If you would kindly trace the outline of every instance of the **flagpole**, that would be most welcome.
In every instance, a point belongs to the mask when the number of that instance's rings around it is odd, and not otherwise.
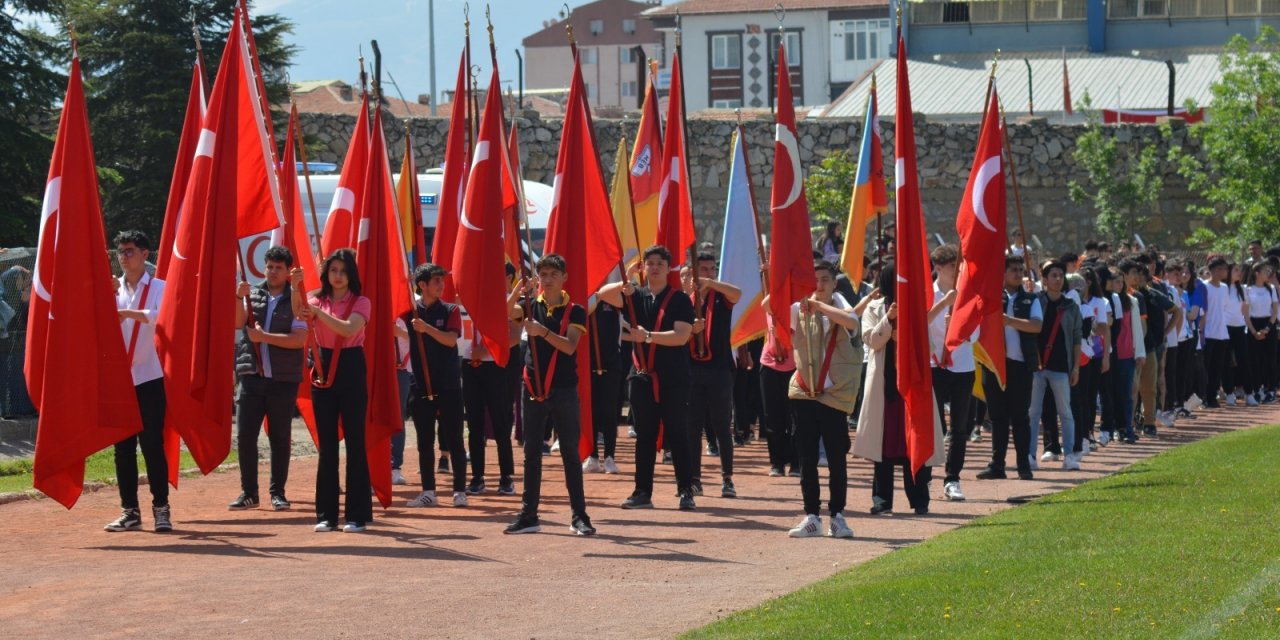
[[[413,336],[418,347],[419,363],[423,375],[425,396],[428,401],[436,398],[431,380],[429,363],[426,356],[425,341],[422,334],[414,329],[411,322],[406,328],[408,333]],[[412,272],[406,260],[405,264],[406,274],[406,283],[410,293],[411,314],[414,318],[425,322],[415,300],[416,286]],[[405,120],[405,154],[413,154],[411,137],[408,120]],[[417,208],[411,215],[420,216],[420,203],[408,203]],[[410,179],[416,186],[416,175],[406,176],[402,174],[401,180]],[[402,221],[397,220],[397,227],[403,231]],[[397,250],[403,249],[403,238],[401,238],[401,245]]]
[[[316,249],[317,266],[322,258],[320,238],[321,229],[319,225],[309,169],[309,163],[307,157],[296,105],[290,92],[291,121],[294,128],[294,135],[297,141],[298,153],[302,166],[304,182],[307,193],[310,214],[313,224],[313,233],[308,235],[314,240]]]
[[[627,180],[628,195],[627,200],[632,227],[637,249],[637,263],[642,265],[640,253],[644,250],[640,246],[636,216],[630,181],[630,172],[621,179]],[[623,300],[628,316],[628,321],[631,327],[639,326],[632,297],[623,295]],[[639,369],[647,370],[648,363],[646,361],[643,349],[633,348],[633,353]],[[621,271],[622,280],[626,282],[630,280],[626,271],[624,258],[620,254],[618,267]],[[626,139],[625,132],[621,132],[620,143],[623,147],[623,155],[627,158]],[[624,126],[620,121],[620,129]]]
[[[1021,242],[1024,256],[1030,257],[1026,243],[1026,235],[1019,189],[1016,166],[1010,146],[1007,121],[1004,110],[1001,104],[1002,129],[1004,148],[1010,168],[1010,177],[1012,183]],[[1029,271],[1033,268],[1028,266]]]
[[[983,117],[980,122],[979,135],[979,139],[981,139],[981,128],[986,120],[991,95],[994,86],[995,76],[1001,50],[997,48],[991,67],[983,103]]]
[[[469,3],[464,2],[464,30],[465,44],[464,48],[465,68],[465,78],[467,89],[465,96],[455,96],[455,109],[459,99],[465,100],[467,156],[468,164],[474,152],[475,122],[476,109],[473,104],[473,99],[475,92],[475,81],[471,66],[471,43],[470,34]]]

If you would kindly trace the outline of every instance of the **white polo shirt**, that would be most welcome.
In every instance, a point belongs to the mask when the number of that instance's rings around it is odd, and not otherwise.
[[[124,277],[119,278],[120,286],[116,293],[117,308],[141,310],[147,318],[146,322],[139,323],[129,318],[120,324],[126,350],[128,350],[135,326],[138,326],[138,335],[131,363],[133,382],[135,386],[163,377],[163,371],[156,348],[155,331],[155,323],[165,289],[165,282],[144,272],[137,285],[137,289],[132,290],[126,285]],[[146,300],[141,299],[146,292]]]

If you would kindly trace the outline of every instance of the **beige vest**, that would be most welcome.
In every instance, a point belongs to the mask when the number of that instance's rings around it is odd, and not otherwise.
[[[862,365],[860,353],[851,345],[849,331],[825,318],[821,313],[800,314],[800,320],[795,329],[793,352],[797,368],[789,384],[788,397],[794,399],[814,400],[847,414],[851,412],[855,405]],[[832,354],[828,376],[833,384],[823,390],[826,380],[819,380],[825,354],[829,346],[832,332],[835,332],[835,348]],[[803,378],[806,387],[817,394],[813,395],[801,388],[798,378]]]

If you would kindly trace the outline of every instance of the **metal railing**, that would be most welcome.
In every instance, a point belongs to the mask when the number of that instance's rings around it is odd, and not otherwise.
[[[1108,5],[1108,17],[1115,19],[1173,19],[1196,18],[1225,18],[1239,16],[1280,15],[1280,0],[1109,0]]]
[[[1088,0],[980,0],[960,1],[920,0],[909,3],[912,23],[918,25],[936,25],[961,23],[984,24],[1067,21],[1085,20]]]

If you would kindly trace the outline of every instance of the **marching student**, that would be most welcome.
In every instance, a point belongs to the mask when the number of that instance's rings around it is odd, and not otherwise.
[[[1005,286],[1003,294],[1006,359],[1006,385],[1002,389],[996,374],[983,370],[983,388],[986,395],[987,407],[992,426],[992,459],[986,468],[977,474],[978,479],[1006,479],[1006,460],[1010,435],[1014,442],[1017,473],[1020,479],[1029,480],[1033,478],[1029,454],[1034,443],[1030,442],[1029,410],[1031,399],[1031,381],[1039,360],[1037,337],[1041,330],[1045,316],[1040,300],[1022,286],[1027,264],[1021,256],[1010,255],[1006,257]]]
[[[702,462],[702,434],[706,431],[714,433],[721,464],[721,497],[730,498],[738,497],[732,478],[733,469],[734,440],[732,431],[734,366],[730,336],[733,307],[742,296],[741,288],[716,280],[718,274],[717,259],[713,253],[699,253],[696,261],[697,277],[696,284],[691,272],[682,274],[686,293],[700,305],[702,318],[694,320],[689,347],[691,366],[691,386],[689,398],[689,453],[692,458],[692,490],[695,495],[703,495],[701,472]]]
[[[155,532],[167,532],[173,529],[169,500],[168,467],[164,444],[164,423],[166,400],[162,367],[156,350],[155,322],[165,290],[165,282],[148,274],[145,269],[151,246],[148,237],[139,230],[125,230],[114,237],[118,262],[124,275],[113,280],[121,327],[142,420],[142,431],[116,444],[114,448],[115,467],[122,512],[118,518],[104,526],[105,531],[117,532],[141,529],[142,523],[138,497],[137,451],[140,446],[148,472]]]
[[[1061,262],[1051,261],[1042,268],[1042,281],[1044,289],[1037,297],[1043,311],[1044,322],[1037,336],[1039,360],[1030,360],[1033,373],[1029,413],[1031,468],[1036,468],[1035,457],[1046,390],[1051,391],[1061,428],[1062,469],[1067,470],[1079,470],[1079,457],[1074,450],[1075,436],[1075,422],[1070,403],[1071,388],[1079,382],[1079,370],[1082,347],[1082,319],[1079,306],[1063,293],[1067,269]],[[1051,442],[1045,441],[1046,454],[1051,448]]]
[[[238,335],[235,369],[240,383],[237,401],[237,436],[242,494],[227,506],[232,510],[252,509],[260,504],[258,481],[258,435],[265,416],[270,449],[270,482],[268,487],[271,505],[277,512],[291,507],[285,495],[291,454],[291,425],[304,366],[304,349],[307,338],[307,324],[294,315],[289,272],[294,258],[284,246],[272,246],[265,253],[265,281],[255,288],[242,281],[237,289],[236,325],[245,328]],[[250,302],[254,318],[252,326],[246,326],[247,314],[244,301]]]
[[[972,344],[978,331],[948,355],[945,349],[945,338],[952,308],[956,297],[956,282],[960,253],[954,245],[942,245],[932,252],[931,257],[937,277],[933,286],[933,305],[928,314],[931,349],[932,380],[939,415],[943,420],[944,431],[948,433],[943,498],[952,501],[963,501],[965,497],[960,486],[960,473],[964,465],[969,437],[968,430],[970,408],[976,371]],[[944,415],[943,406],[950,403],[950,417]]]
[[[904,488],[909,504],[917,515],[927,514],[930,500],[928,485],[932,476],[932,467],[943,464],[945,458],[942,446],[935,446],[933,454],[915,474],[911,472],[906,439],[906,403],[896,383],[897,349],[896,263],[888,262],[879,274],[880,297],[867,307],[860,326],[864,343],[871,355],[866,371],[864,394],[854,447],[854,455],[873,461],[872,502],[870,514],[892,514],[894,497],[893,480],[895,466],[902,466]],[[933,414],[934,443],[943,442],[939,413],[935,404]],[[801,422],[797,414],[797,434]]]
[[[408,356],[412,380],[409,386],[409,411],[416,433],[422,491],[405,505],[412,508],[437,506],[434,458],[436,432],[438,424],[443,448],[449,451],[451,458],[458,461],[466,460],[463,445],[463,406],[458,345],[463,328],[459,306],[442,301],[446,271],[443,267],[426,262],[414,271],[414,286],[419,296],[414,309],[400,319],[414,331],[408,340]],[[462,464],[454,465],[452,488],[456,506],[465,506],[466,467]],[[464,505],[456,504],[460,495]]]
[[[462,393],[468,431],[467,446],[470,453],[471,479],[464,494],[454,496],[455,506],[467,506],[467,495],[479,495],[486,492],[486,414],[497,449],[499,472],[498,494],[510,496],[515,495],[512,432],[515,422],[513,410],[514,390],[511,378],[522,370],[519,361],[520,327],[518,322],[508,321],[508,337],[509,355],[506,367],[498,365],[477,331],[472,328],[463,308],[463,338],[459,343],[459,355],[462,360]],[[508,308],[512,308],[519,296],[514,267],[509,263],[505,266],[508,283]],[[454,468],[465,468],[467,458],[449,454]]]
[[[850,538],[854,535],[843,515],[847,497],[847,469],[850,438],[847,420],[855,402],[862,365],[861,356],[851,343],[850,334],[860,323],[843,297],[834,294],[838,269],[830,262],[822,261],[815,266],[817,287],[811,296],[793,304],[790,311],[793,342],[793,358],[798,365],[788,387],[789,402],[795,417],[795,440],[801,464],[801,485],[805,516],[797,526],[789,530],[790,537],[812,537],[821,535],[821,507],[818,462],[820,440],[825,447],[829,484],[828,506],[831,517],[826,535],[837,538]]]
[[[1075,428],[1075,450],[1085,451],[1085,440],[1095,441],[1090,437],[1095,423],[1100,380],[1110,369],[1110,337],[1109,318],[1110,306],[1103,292],[1103,285],[1095,266],[1087,266],[1082,269],[1085,285],[1079,292],[1081,300],[1080,307],[1082,318],[1082,351],[1089,360],[1080,366],[1079,382],[1071,389],[1072,412]]]
[[[696,506],[691,488],[692,480],[687,424],[690,374],[689,353],[686,346],[692,331],[693,307],[690,297],[668,284],[672,253],[665,247],[655,244],[643,251],[643,266],[637,265],[628,271],[644,269],[648,287],[636,287],[628,281],[606,285],[597,295],[614,306],[623,307],[624,297],[629,297],[636,312],[636,326],[625,326],[621,338],[633,343],[633,356],[629,391],[637,434],[636,447],[636,475],[634,492],[621,506],[628,509],[652,508],[653,479],[659,430],[664,444],[672,452],[680,510],[694,510]]]
[[[620,345],[621,313],[620,309],[596,297],[591,302],[588,314],[590,363],[592,373],[591,390],[592,423],[598,436],[593,445],[593,453],[582,463],[583,473],[597,473],[616,474],[620,472],[615,460],[620,401],[626,370],[622,358]],[[603,443],[603,459],[599,454]]]
[[[801,477],[800,468],[792,436],[792,415],[787,396],[789,381],[795,369],[795,360],[789,352],[781,347],[777,339],[772,314],[766,314],[767,333],[760,361],[760,391],[762,411],[762,433],[766,441],[770,466],[769,477],[780,477],[787,475],[790,464],[790,477]]]
[[[1204,367],[1207,379],[1206,391],[1203,399],[1205,408],[1214,409],[1221,407],[1218,401],[1219,390],[1223,389],[1223,373],[1228,366],[1231,356],[1230,351],[1231,347],[1227,321],[1229,310],[1229,299],[1228,286],[1224,281],[1230,273],[1230,266],[1225,258],[1214,256],[1208,262],[1209,279],[1202,281],[1205,286],[1204,305],[1203,309]],[[1234,403],[1234,398],[1232,390],[1228,389],[1226,395]]]
[[[1228,375],[1224,376],[1224,390],[1228,406],[1235,405],[1239,400],[1252,406],[1257,404],[1246,400],[1248,392],[1253,388],[1255,376],[1252,370],[1248,350],[1251,345],[1246,329],[1246,319],[1248,308],[1244,285],[1246,284],[1241,265],[1233,264],[1229,266],[1230,278],[1228,282],[1228,301],[1226,307],[1226,320],[1232,365],[1227,368]]]
[[[524,391],[521,395],[524,419],[529,430],[524,441],[524,488],[522,509],[516,520],[505,528],[507,534],[531,533],[541,531],[538,509],[540,504],[542,472],[542,440],[532,435],[539,433],[537,427],[549,422],[553,424],[562,442],[559,452],[563,462],[566,486],[572,511],[571,530],[577,535],[590,536],[596,533],[586,512],[582,470],[578,444],[581,426],[579,414],[578,375],[574,356],[586,329],[587,315],[585,309],[572,301],[563,289],[568,273],[563,257],[553,253],[541,257],[535,266],[541,292],[529,307],[530,316],[524,319],[523,328],[529,337],[525,352]]]
[[[1277,304],[1274,290],[1271,284],[1273,269],[1270,263],[1265,260],[1259,260],[1254,263],[1250,270],[1247,293],[1248,314],[1246,315],[1253,384],[1249,397],[1251,406],[1265,401],[1269,386],[1274,376],[1275,358],[1275,334],[1273,330],[1273,324],[1277,314]]]
[[[336,251],[323,261],[320,274],[321,288],[317,295],[307,297],[305,305],[301,304],[303,273],[299,267],[291,271],[296,314],[305,319],[314,319],[313,335],[320,352],[320,361],[313,364],[313,375],[318,368],[321,377],[312,379],[312,392],[319,449],[315,497],[317,523],[314,528],[317,533],[337,530],[339,506],[339,421],[344,434],[346,457],[346,521],[343,532],[362,533],[372,519],[372,505],[368,464],[365,449],[365,432],[368,397],[366,378],[367,365],[364,349],[365,327],[372,309],[371,300],[363,296],[354,249],[344,248]]]

